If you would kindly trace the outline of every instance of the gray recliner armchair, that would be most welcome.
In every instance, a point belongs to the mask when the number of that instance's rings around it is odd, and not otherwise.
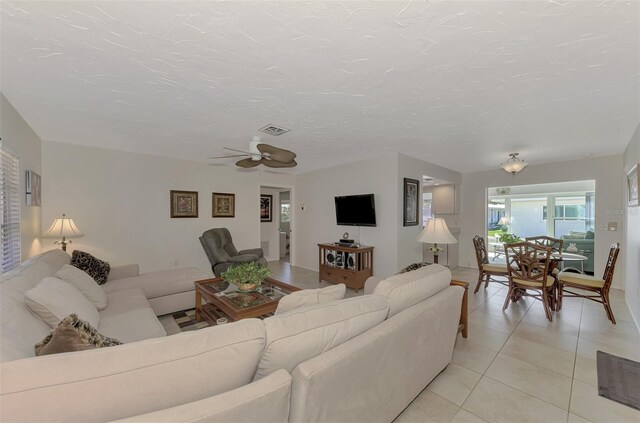
[[[242,250],[238,251],[234,245],[229,230],[225,228],[216,228],[205,231],[199,239],[211,264],[214,275],[220,277],[221,273],[233,266],[239,264],[253,262],[257,262],[266,266],[267,262],[263,255],[263,250],[259,248]]]

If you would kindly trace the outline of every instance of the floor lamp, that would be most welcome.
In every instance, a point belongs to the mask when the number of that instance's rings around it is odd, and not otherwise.
[[[434,263],[438,263],[438,253],[443,250],[437,244],[452,244],[458,242],[450,232],[444,219],[440,218],[430,218],[428,221],[426,226],[419,235],[417,239],[419,242],[435,244],[429,249],[433,252],[434,258]]]

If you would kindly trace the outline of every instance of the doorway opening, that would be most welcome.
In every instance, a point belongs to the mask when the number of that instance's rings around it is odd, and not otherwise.
[[[264,255],[269,262],[276,261],[281,261],[291,265],[293,252],[292,241],[292,231],[294,215],[292,206],[293,194],[291,187],[261,186],[260,190],[261,200],[261,208],[268,208],[267,213],[269,217],[265,218],[261,213],[261,223],[260,240]],[[269,204],[262,204],[266,200]]]

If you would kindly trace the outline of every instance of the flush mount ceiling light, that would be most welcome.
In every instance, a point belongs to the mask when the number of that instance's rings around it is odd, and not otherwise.
[[[506,162],[501,164],[501,166],[505,171],[510,173],[513,175],[523,170],[527,165],[525,161],[518,158],[519,153],[509,153],[510,158]]]

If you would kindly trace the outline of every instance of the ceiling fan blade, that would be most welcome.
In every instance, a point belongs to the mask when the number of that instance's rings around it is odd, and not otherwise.
[[[297,162],[294,160],[291,161],[286,163],[281,162],[267,159],[262,159],[261,161],[265,166],[273,168],[289,168],[297,166]]]
[[[218,156],[208,156],[208,159],[216,159],[227,158],[240,157],[244,157],[248,155],[249,154],[240,154],[236,155]]]
[[[289,163],[293,161],[298,156],[290,150],[283,149],[267,144],[262,143],[257,145],[258,150],[262,153],[268,155],[268,159],[273,160],[277,162],[284,163]]]
[[[263,159],[256,161],[255,161],[250,158],[246,158],[248,159],[244,159],[237,162],[236,163],[237,166],[245,168],[250,168],[255,167],[263,163]]]
[[[257,153],[251,153],[251,152],[234,149],[233,148],[223,147],[224,149],[236,152],[243,153],[247,155],[260,155]]]

